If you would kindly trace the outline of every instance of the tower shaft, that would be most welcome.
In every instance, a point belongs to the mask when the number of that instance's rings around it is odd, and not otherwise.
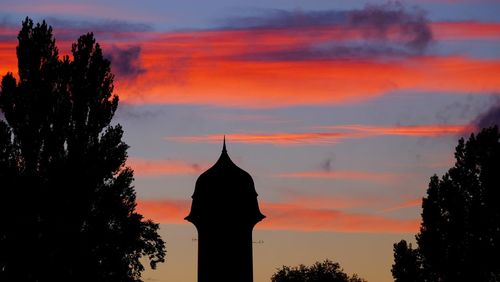
[[[204,230],[198,230],[198,282],[230,281],[233,282],[253,282],[253,276],[252,233],[252,228],[233,229],[229,230],[227,228],[216,230],[212,229]]]

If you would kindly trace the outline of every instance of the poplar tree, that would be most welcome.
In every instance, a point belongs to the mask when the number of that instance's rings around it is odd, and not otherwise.
[[[34,25],[32,19],[26,18],[19,33],[16,51],[18,60],[18,78],[8,72],[1,81],[0,104],[0,281],[141,281],[141,272],[145,269],[140,258],[145,257],[153,268],[165,259],[165,244],[158,233],[158,225],[146,219],[136,211],[136,196],[133,185],[133,170],[125,166],[128,146],[122,141],[123,127],[111,123],[120,99],[113,92],[113,75],[110,70],[110,61],[104,58],[100,45],[96,42],[92,33],[84,34],[71,47],[71,57],[60,57],[51,28],[44,22]]]

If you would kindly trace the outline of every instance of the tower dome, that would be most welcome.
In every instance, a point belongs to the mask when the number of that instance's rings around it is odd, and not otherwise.
[[[257,195],[252,177],[245,171],[232,162],[227,152],[224,137],[222,153],[216,163],[210,168],[199,176],[196,182],[194,192],[192,196],[192,205],[190,213],[185,219],[195,224],[198,228],[206,224],[227,224],[229,220],[233,225],[254,225],[266,217],[260,212],[257,200]]]

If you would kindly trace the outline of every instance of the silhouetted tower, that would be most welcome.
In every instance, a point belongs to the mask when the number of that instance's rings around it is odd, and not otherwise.
[[[252,232],[254,225],[266,217],[259,210],[256,193],[252,177],[233,163],[228,156],[224,137],[222,153],[217,162],[209,169],[199,176],[195,186],[190,214],[185,218],[196,226],[198,233],[198,282],[218,282],[222,281],[241,282],[253,282],[252,243]]]

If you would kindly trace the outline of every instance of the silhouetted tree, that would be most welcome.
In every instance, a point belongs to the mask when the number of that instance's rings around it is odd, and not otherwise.
[[[431,178],[427,192],[422,204],[423,211],[420,232],[416,237],[418,245],[417,251],[421,260],[421,268],[424,281],[439,281],[443,282],[462,281],[500,281],[500,139],[500,134],[497,126],[484,129],[476,135],[472,134],[467,142],[460,138],[455,154],[456,164],[440,179],[435,175]],[[403,263],[395,256],[397,265]]]
[[[412,248],[411,242],[409,245],[404,239],[398,243],[394,244],[394,263],[391,271],[394,278],[395,282],[415,282],[422,281],[421,272],[421,266],[418,251]]]
[[[300,264],[298,267],[292,267],[284,266],[273,275],[271,279],[272,282],[366,282],[366,280],[360,278],[355,274],[350,277],[345,273],[338,263],[335,263],[329,260],[326,260],[322,262],[317,262],[313,265],[309,267]]]
[[[19,81],[9,72],[1,81],[0,107],[5,119],[0,121],[0,281],[139,281],[144,268],[139,258],[146,256],[153,268],[165,258],[165,244],[158,234],[158,225],[148,220],[136,212],[135,192],[132,185],[133,171],[125,165],[128,146],[122,141],[123,131],[121,125],[110,125],[118,104],[118,97],[113,94],[113,75],[110,71],[110,62],[103,57],[101,49],[91,33],[82,36],[71,46],[72,60],[67,57],[60,59],[51,28],[45,22],[34,25],[31,19],[26,18],[19,33],[17,51]]]

